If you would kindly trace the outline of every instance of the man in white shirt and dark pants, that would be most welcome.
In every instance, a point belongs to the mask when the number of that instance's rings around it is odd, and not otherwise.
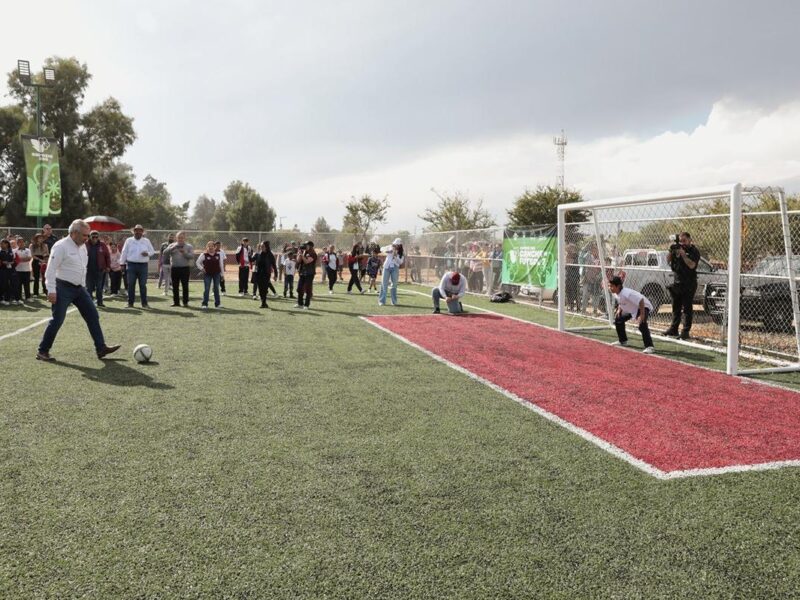
[[[626,346],[628,342],[627,334],[625,325],[628,320],[634,318],[642,335],[644,347],[643,353],[651,354],[655,352],[648,324],[648,318],[653,306],[650,300],[637,291],[629,288],[623,288],[623,283],[620,277],[616,276],[609,279],[609,289],[618,303],[614,321],[619,341],[617,345]]]
[[[463,312],[461,300],[465,294],[466,288],[466,278],[456,271],[448,271],[443,275],[440,285],[432,290],[432,296],[434,308],[433,313],[440,314],[440,299],[446,299],[449,314],[458,314]]]
[[[49,353],[58,332],[63,323],[69,304],[75,304],[88,327],[94,342],[98,358],[103,358],[119,349],[120,345],[110,346],[106,345],[99,321],[99,314],[85,286],[88,256],[85,244],[91,227],[82,220],[76,220],[69,226],[69,235],[55,243],[52,248],[45,275],[49,301],[52,305],[52,317],[45,331],[36,356],[37,360],[50,361],[55,360]]]
[[[149,239],[143,237],[144,229],[141,224],[136,224],[133,229],[134,237],[126,239],[120,254],[120,265],[126,265],[127,275],[128,308],[132,308],[134,304],[136,282],[139,282],[142,309],[148,307],[147,292],[146,284],[150,257],[154,255],[155,251]]]

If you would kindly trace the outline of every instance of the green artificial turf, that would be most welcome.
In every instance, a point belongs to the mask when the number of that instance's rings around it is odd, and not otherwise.
[[[800,469],[788,469],[667,481],[659,481],[357,318],[360,314],[429,313],[425,289],[403,286],[400,307],[378,307],[375,296],[327,295],[319,284],[311,312],[297,311],[289,300],[271,300],[268,312],[251,299],[227,296],[222,311],[177,308],[157,295],[148,311],[124,309],[122,300],[112,300],[100,316],[108,342],[125,344],[112,360],[98,361],[81,317],[69,315],[51,353],[60,361],[51,365],[32,360],[43,326],[1,342],[4,388],[0,432],[0,598],[62,597],[405,598],[790,597],[800,589]],[[657,340],[659,354],[717,368],[725,362],[717,355]],[[517,304],[497,305],[469,297],[468,303],[553,326],[556,314]],[[24,326],[17,309],[0,312],[0,335]],[[137,343],[150,343],[155,352],[152,364],[135,364],[130,353]],[[797,386],[798,375],[783,376],[781,382]],[[613,340],[613,331],[592,335]],[[45,316],[30,310],[32,322]]]

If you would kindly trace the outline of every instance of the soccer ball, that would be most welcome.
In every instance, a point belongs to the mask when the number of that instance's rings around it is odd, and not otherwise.
[[[145,344],[139,344],[134,348],[133,352],[133,356],[135,360],[139,363],[145,363],[150,361],[153,353],[152,349],[149,345]]]

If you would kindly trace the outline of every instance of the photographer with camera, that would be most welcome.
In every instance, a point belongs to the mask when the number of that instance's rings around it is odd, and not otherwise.
[[[688,232],[683,232],[675,237],[671,246],[669,258],[671,268],[674,274],[674,282],[669,288],[672,299],[672,324],[664,335],[675,336],[688,340],[692,326],[694,297],[697,287],[697,275],[696,271],[700,258],[700,252],[693,244],[691,236]],[[682,312],[684,316],[683,328],[679,331]]]

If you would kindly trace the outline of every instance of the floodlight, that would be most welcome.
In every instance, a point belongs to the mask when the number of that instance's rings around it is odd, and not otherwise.
[[[30,83],[31,79],[30,62],[26,60],[18,60],[18,73],[20,80],[26,83]]]
[[[53,84],[55,81],[55,70],[52,68],[44,68],[44,76],[45,84]]]

